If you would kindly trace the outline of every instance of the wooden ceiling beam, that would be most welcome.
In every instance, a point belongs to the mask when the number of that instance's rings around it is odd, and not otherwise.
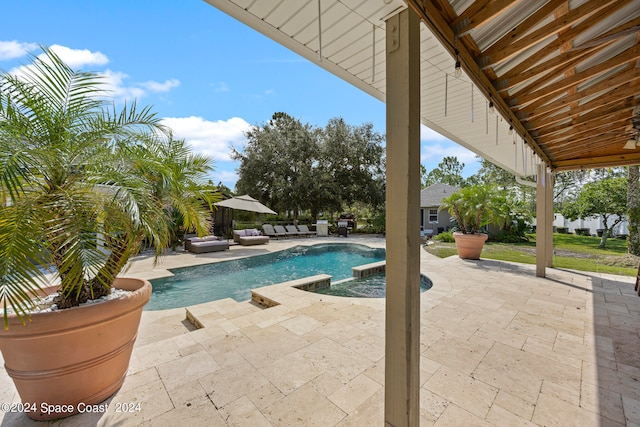
[[[636,82],[640,79],[640,69],[630,66],[613,75],[609,76],[605,79],[587,88],[579,90],[577,93],[546,104],[538,103],[533,103],[527,106],[527,110],[514,110],[521,120],[526,121],[539,116],[543,116],[558,110],[568,107],[572,103],[580,100],[586,97],[594,95],[605,90]]]
[[[489,79],[480,68],[464,43],[458,43],[457,48],[462,66],[469,76],[472,82],[476,87],[480,91],[488,98],[493,99],[496,109],[504,118],[512,123],[516,132],[526,141],[535,152],[538,157],[545,163],[549,163],[549,159],[546,153],[538,147],[535,140],[527,131],[500,96]],[[451,28],[447,23],[445,19],[431,1],[406,0],[409,7],[415,11],[423,22],[427,25],[445,48],[453,56],[455,56],[456,43],[456,36]]]
[[[457,18],[449,0],[406,0],[409,7],[415,11],[454,58],[456,53],[473,85],[488,98],[493,99],[496,108],[542,159],[554,169],[566,170],[633,162],[640,165],[640,153],[621,153],[637,101],[636,96],[640,88],[640,69],[633,68],[640,62],[640,47],[638,43],[625,51],[578,72],[575,67],[584,64],[611,47],[612,43],[640,29],[640,17],[623,24],[612,24],[594,36],[593,29],[614,13],[638,0],[589,0],[570,10],[568,0],[548,0],[537,10],[520,22],[514,20],[505,29],[499,29],[498,40],[480,54],[471,30],[487,24],[492,25],[511,7],[524,0],[474,0]],[[494,66],[511,58],[508,68]],[[585,40],[579,45],[573,45],[577,36]],[[494,70],[503,73],[497,77]],[[595,159],[583,159],[591,155]]]
[[[553,162],[555,163],[571,159],[583,159],[597,152],[599,156],[606,155],[623,154],[629,151],[624,149],[624,142],[620,143],[617,141],[608,139],[602,143],[596,142],[591,142],[587,144],[575,146],[574,145],[572,150],[561,153],[554,151],[554,155]],[[615,151],[611,149],[615,147]]]
[[[607,120],[594,121],[590,123],[578,125],[573,128],[567,128],[566,131],[554,133],[555,134],[541,136],[538,138],[538,142],[545,150],[551,148],[555,144],[568,140],[577,140],[588,135],[594,136],[601,133],[608,132],[613,132],[624,127],[625,123],[629,120],[629,116],[621,116],[618,115],[609,117]]]
[[[606,44],[601,46],[583,49],[578,52],[566,52],[560,55],[550,59],[529,69],[524,72],[513,74],[509,72],[495,81],[494,84],[499,91],[503,91],[511,89],[515,86],[526,81],[535,79],[537,81],[550,78],[554,75],[565,71],[567,67],[571,67],[589,57],[594,55],[607,46]]]
[[[550,15],[557,9],[567,2],[565,0],[552,0],[539,9],[504,35],[489,48],[498,52],[502,49],[506,49],[515,40],[517,40]],[[482,55],[486,57],[488,50]],[[484,59],[480,58],[480,62]]]
[[[455,33],[459,37],[475,28],[479,27],[496,16],[502,13],[505,9],[510,8],[514,4],[513,0],[494,0],[490,1],[482,0],[476,0],[473,4],[466,9],[462,14],[451,23],[451,27]]]
[[[605,43],[609,43],[611,41],[640,31],[640,18],[637,18],[624,23],[591,40],[583,42],[583,43],[573,47],[576,49],[588,48]]]
[[[582,145],[591,143],[596,139],[599,141],[605,140],[611,143],[617,143],[622,139],[628,139],[629,136],[624,134],[625,133],[618,132],[619,128],[612,126],[607,127],[603,127],[593,132],[588,132],[576,137],[555,142],[552,144],[541,144],[544,146],[551,146],[555,157],[561,157],[563,154],[571,152],[578,149]]]
[[[627,3],[632,0],[609,0],[597,2],[587,2],[574,9],[570,10],[559,19],[553,19],[551,22],[519,39],[502,46],[493,45],[483,52],[480,62],[483,63],[487,62],[494,65],[502,62],[549,38],[554,36],[562,31],[570,28],[575,24],[588,17],[598,15],[598,12],[606,8],[614,3]],[[559,37],[558,41],[562,45],[573,39],[572,34],[567,36]]]
[[[524,105],[542,98],[556,96],[558,92],[564,91],[587,80],[595,77],[612,69],[628,63],[636,61],[640,58],[640,45],[635,45],[603,62],[587,69],[561,81],[549,85],[541,89],[531,93],[524,94],[518,97],[509,97],[511,106],[520,105]]]
[[[564,160],[555,162],[552,165],[552,169],[559,172],[564,171],[586,169],[633,165],[640,164],[640,152],[635,152],[638,150],[628,150],[633,151],[628,154],[607,155],[595,157]]]
[[[609,106],[599,111],[589,113],[566,122],[555,124],[554,126],[535,132],[540,139],[554,135],[562,134],[566,132],[573,133],[581,132],[585,128],[589,128],[610,123],[622,118],[628,119],[633,117],[633,112],[631,107],[632,103],[628,101],[624,107],[620,107],[617,105]]]
[[[564,132],[559,132],[549,135],[540,136],[538,139],[540,146],[546,149],[550,148],[553,144],[570,139],[578,139],[592,132],[593,136],[606,131],[614,131],[622,126],[630,119],[630,115],[620,114],[622,115],[613,115],[604,120],[594,121],[588,123],[584,123],[568,129]]]
[[[456,14],[449,1],[450,0],[432,0],[435,4],[440,10],[442,15],[446,22],[451,23],[455,20],[459,18]],[[457,34],[459,44],[460,43],[464,43],[465,46],[473,56],[480,55],[480,50],[471,36],[467,33],[463,34]],[[479,0],[480,3],[484,5],[488,0]],[[453,23],[449,25],[453,28]]]
[[[432,0],[440,10],[442,15],[446,22],[450,23],[451,27],[453,21],[459,17],[456,14],[448,0]],[[487,0],[481,0],[486,2]]]
[[[554,71],[541,75],[536,79],[526,86],[510,93],[506,96],[513,98],[517,98],[526,93],[531,93],[549,86],[549,81],[560,81],[575,74],[575,69],[576,65],[583,61],[583,58],[574,58],[574,59],[560,67],[556,67]]]
[[[613,138],[602,138],[597,136],[595,137],[572,144],[566,144],[561,148],[554,149],[552,162],[556,162],[564,160],[580,158],[584,157],[586,153],[596,150],[610,150],[614,146],[618,147],[615,152],[618,153],[622,153],[624,143],[619,143],[619,141]]]
[[[589,112],[594,112],[616,104],[628,99],[633,107],[633,99],[638,92],[640,85],[636,83],[623,86],[614,87],[608,92],[576,107],[571,107],[569,111],[553,115],[549,115],[527,122],[528,129],[534,128],[539,129],[547,127],[570,118],[579,116]]]
[[[601,13],[593,15],[563,33],[563,39],[558,39],[549,43],[539,50],[529,55],[526,61],[522,61],[510,69],[509,72],[516,74],[526,71],[533,65],[545,60],[545,58],[555,54],[565,44],[566,40],[572,40],[590,29],[603,19],[617,11],[621,6],[616,3]],[[492,67],[494,65],[488,62],[480,55],[477,59],[478,63],[485,69]]]

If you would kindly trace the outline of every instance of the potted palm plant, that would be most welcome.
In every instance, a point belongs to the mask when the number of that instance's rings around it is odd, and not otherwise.
[[[481,228],[487,225],[491,220],[497,211],[494,201],[495,197],[493,187],[484,185],[475,185],[463,188],[459,191],[442,200],[441,209],[447,209],[450,214],[454,217],[457,223],[458,231],[453,233],[459,257],[465,259],[479,259],[485,242],[489,238],[487,234],[481,232]]]
[[[124,380],[143,307],[150,298],[151,286],[146,280],[119,278],[129,259],[145,246],[154,248],[157,257],[170,243],[173,212],[179,211],[186,228],[205,234],[209,226],[209,209],[214,198],[199,182],[211,170],[208,158],[192,154],[183,141],[174,139],[148,107],[137,111],[135,103],[118,111],[107,103],[99,74],[73,71],[50,49],[42,47],[43,53],[16,74],[0,73],[0,300],[3,308],[4,327],[0,331],[0,345],[7,373],[12,377],[30,418],[53,419],[73,414],[81,409],[79,405],[97,404],[115,392]],[[57,291],[53,301],[57,309],[39,307],[41,296]]]

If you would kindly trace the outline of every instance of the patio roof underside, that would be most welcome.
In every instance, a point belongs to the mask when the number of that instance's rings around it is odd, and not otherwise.
[[[535,174],[535,165],[543,160],[554,171],[635,164],[640,164],[640,147],[628,149],[623,148],[630,138],[637,138],[640,127],[639,88],[640,73],[639,68],[640,0],[335,0],[205,0],[211,4],[341,78],[384,102],[386,86],[385,19],[408,6],[421,16],[421,120],[427,126],[494,163],[521,176]],[[459,78],[455,76],[456,55],[464,72]],[[495,104],[496,114],[490,113],[489,104]]]

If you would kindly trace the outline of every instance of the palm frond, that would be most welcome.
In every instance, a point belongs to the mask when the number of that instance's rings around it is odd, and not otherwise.
[[[44,249],[42,234],[37,224],[37,214],[30,203],[22,203],[0,208],[0,301],[3,301],[3,305],[10,305],[23,322],[25,314],[33,305],[31,300],[41,289],[41,284],[46,282],[44,272],[49,264],[48,253]],[[5,327],[7,327],[7,318],[5,310]]]
[[[32,63],[16,75],[0,74],[0,190],[2,215],[0,219],[0,298],[4,306],[12,305],[19,313],[26,314],[32,293],[43,279],[42,266],[50,264],[62,283],[65,295],[77,297],[87,284],[108,287],[130,257],[139,251],[144,241],[153,246],[158,256],[167,246],[174,228],[174,212],[180,212],[186,226],[204,232],[209,226],[208,208],[216,196],[202,184],[211,169],[211,159],[193,153],[183,140],[175,139],[150,107],[138,108],[135,102],[117,110],[115,105],[106,105],[101,75],[73,70],[50,49],[43,47],[41,56],[32,55]]]

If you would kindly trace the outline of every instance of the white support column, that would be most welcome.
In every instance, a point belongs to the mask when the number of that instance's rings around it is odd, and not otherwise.
[[[546,257],[545,255],[546,262],[545,266],[551,268],[553,265],[553,233],[554,211],[553,199],[554,177],[552,173],[547,170],[546,178],[547,182],[547,186],[545,188],[545,197],[546,199],[545,206],[547,210],[547,223],[545,229],[545,238],[546,242],[545,246],[546,250]]]
[[[545,164],[539,164],[537,172],[536,211],[536,276],[541,277],[546,277],[546,267],[552,267],[553,257],[553,221],[554,217],[553,206],[553,176],[548,172]]]
[[[385,385],[385,426],[419,426],[419,386],[420,294],[419,290],[420,258],[419,200],[420,192],[420,66],[419,62],[420,46],[419,19],[409,7],[386,21],[386,148],[387,152],[386,203],[386,274]]]

